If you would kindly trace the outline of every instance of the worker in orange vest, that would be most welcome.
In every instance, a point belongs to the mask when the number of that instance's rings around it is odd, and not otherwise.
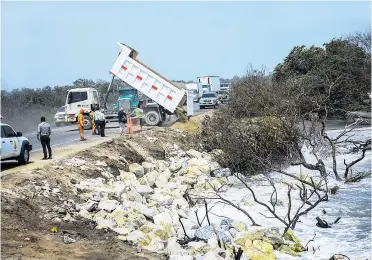
[[[78,117],[78,127],[80,135],[80,141],[85,141],[86,139],[84,137],[84,117],[83,112],[84,114],[84,109],[82,109],[81,108],[80,113]]]
[[[94,117],[94,113],[95,109],[93,108],[90,113],[89,115],[91,119],[92,125],[92,135],[96,135],[96,127]]]

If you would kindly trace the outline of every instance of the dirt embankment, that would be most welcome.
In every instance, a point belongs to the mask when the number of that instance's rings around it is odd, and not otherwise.
[[[25,172],[20,172],[6,176],[2,179],[1,200],[1,253],[3,259],[163,259],[167,257],[135,248],[116,238],[116,234],[106,229],[97,230],[94,223],[73,214],[69,209],[73,206],[84,202],[79,199],[73,184],[80,180],[102,176],[102,167],[97,163],[95,168],[91,166],[98,160],[104,163],[107,173],[115,176],[119,175],[119,170],[127,170],[129,163],[142,162],[147,155],[157,159],[163,159],[165,155],[163,147],[163,143],[175,143],[182,147],[188,146],[186,135],[177,130],[159,128],[154,130],[145,131],[128,137],[120,137],[87,149],[74,156],[68,156],[51,164]],[[71,238],[77,242],[69,243],[65,237]],[[55,234],[50,230],[54,227],[58,230]],[[89,162],[89,167],[80,162]]]

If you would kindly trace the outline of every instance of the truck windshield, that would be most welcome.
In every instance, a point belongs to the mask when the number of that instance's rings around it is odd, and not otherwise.
[[[203,98],[212,98],[216,97],[214,93],[205,93],[207,94],[203,94],[202,97]]]
[[[133,90],[131,89],[123,89],[119,91],[121,97],[122,96],[128,96],[133,95]]]
[[[68,104],[75,103],[89,99],[88,98],[88,96],[86,90],[85,92],[69,92],[68,100]]]

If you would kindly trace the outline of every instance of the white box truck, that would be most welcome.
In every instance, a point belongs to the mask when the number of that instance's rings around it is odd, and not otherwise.
[[[197,81],[198,87],[199,97],[200,97],[204,94],[202,93],[211,92],[215,92],[220,90],[220,77],[218,76],[204,76],[202,77],[197,77]]]

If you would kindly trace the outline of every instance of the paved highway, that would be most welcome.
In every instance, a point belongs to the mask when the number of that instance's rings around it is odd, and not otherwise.
[[[76,124],[72,124],[72,125],[60,127],[52,127],[51,144],[52,148],[57,146],[60,147],[65,146],[72,143],[80,140],[78,129]],[[36,131],[29,133],[24,133],[23,135],[28,138],[30,142],[33,146],[33,149],[31,153],[40,152],[42,149],[40,142],[36,139]],[[109,134],[119,133],[119,127],[118,122],[111,122],[106,124],[106,129],[104,133]],[[211,109],[205,109],[199,110],[199,103],[194,103],[194,115],[198,115],[204,111],[207,111]],[[97,139],[102,137],[94,135],[91,135],[91,130],[85,130],[85,137],[88,139]],[[165,127],[176,121],[177,118],[174,116],[172,116],[169,122],[165,122]],[[146,126],[143,128],[151,128]]]

